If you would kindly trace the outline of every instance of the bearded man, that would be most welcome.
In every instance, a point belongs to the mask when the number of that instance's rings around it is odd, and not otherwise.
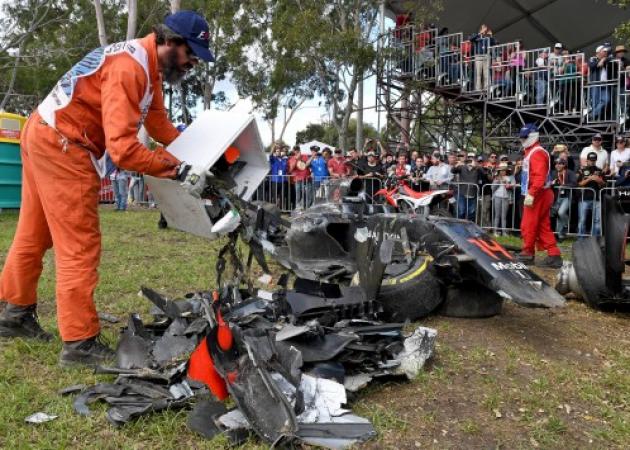
[[[113,351],[99,339],[100,325],[93,298],[97,283],[101,246],[98,212],[101,166],[100,161],[106,149],[113,163],[120,169],[184,181],[190,168],[160,146],[153,152],[138,140],[138,131],[143,124],[151,137],[166,147],[180,134],[167,118],[163,101],[162,82],[176,83],[201,60],[209,62],[214,59],[209,49],[209,28],[204,18],[191,11],[182,11],[168,16],[146,37],[95,49],[67,72],[30,117],[23,131],[21,142],[23,170],[22,201],[17,229],[0,278],[0,299],[7,303],[0,317],[0,336],[50,340],[51,336],[40,327],[36,316],[37,288],[45,252],[53,246],[55,251],[57,320],[63,344],[59,362],[62,366],[103,364],[115,357]]]

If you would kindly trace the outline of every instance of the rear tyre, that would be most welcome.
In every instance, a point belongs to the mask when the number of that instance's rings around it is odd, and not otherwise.
[[[572,249],[573,255],[573,263],[578,283],[582,289],[585,297],[584,299],[589,306],[596,308],[600,307],[603,299],[611,297],[606,286],[605,263],[603,253],[597,237],[589,237],[584,239],[580,239],[574,242]]]
[[[443,292],[441,284],[433,272],[431,265],[431,259],[419,257],[410,268],[399,274],[384,278],[376,300],[381,303],[386,314],[394,321],[416,320],[427,316],[438,307],[443,300]]]
[[[459,285],[448,287],[445,300],[438,311],[438,314],[449,317],[468,318],[480,318],[491,317],[500,314],[502,309],[503,301],[502,297],[490,289],[476,282],[465,282]]]

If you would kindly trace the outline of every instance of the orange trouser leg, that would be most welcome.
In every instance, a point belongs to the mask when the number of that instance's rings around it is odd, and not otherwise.
[[[557,246],[555,236],[551,230],[550,211],[554,201],[554,195],[552,189],[546,189],[541,195],[538,213],[539,219],[539,225],[537,233],[536,232],[537,238],[536,244],[538,250],[546,250],[549,256],[559,256],[561,253]]]
[[[57,315],[60,333],[63,341],[76,341],[94,336],[100,332],[99,321],[93,299],[94,291],[98,281],[97,270],[100,258],[101,243],[98,216],[98,196],[100,183],[87,150],[70,144],[64,152],[54,130],[40,123],[38,114],[32,116],[33,124],[26,137],[26,147],[29,154],[33,177],[52,239],[55,254]]]
[[[25,306],[37,303],[37,285],[43,267],[42,260],[45,253],[52,245],[51,237],[37,188],[27,144],[26,133],[31,122],[30,120],[24,131],[21,154],[23,167],[22,186],[22,198],[19,219],[14,239],[8,254],[0,278],[0,299],[16,305]]]

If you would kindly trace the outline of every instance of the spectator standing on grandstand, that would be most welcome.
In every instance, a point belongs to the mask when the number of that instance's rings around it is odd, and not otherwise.
[[[578,186],[584,188],[588,188],[583,191],[578,206],[578,233],[583,236],[588,233],[586,225],[589,213],[592,212],[592,228],[590,231],[592,235],[597,236],[600,234],[600,204],[597,198],[599,192],[605,184],[603,177],[603,170],[599,168],[596,164],[598,157],[594,151],[587,155],[587,160],[586,165],[581,168],[578,173]]]
[[[615,70],[612,57],[609,55],[607,47],[600,45],[596,50],[596,56],[592,57],[589,63],[589,82],[593,83],[604,82],[613,79]],[[608,112],[608,108],[611,98],[611,93],[610,86],[604,85],[595,85],[590,87],[591,105],[591,112],[593,120],[612,120],[612,114]]]
[[[556,217],[556,230],[558,241],[564,240],[568,231],[569,217],[569,211],[572,197],[570,189],[577,186],[577,178],[576,173],[568,168],[568,161],[563,157],[559,157],[555,163],[555,169],[552,173],[552,186],[555,190],[556,198],[551,210],[551,214]]]
[[[554,76],[561,75],[565,60],[562,54],[563,50],[563,45],[560,43],[556,43],[553,48],[552,54],[549,54],[548,59],[549,68]]]
[[[432,166],[425,172],[425,180],[428,181],[431,189],[446,189],[452,178],[451,167],[445,163],[444,156],[438,153],[434,153],[431,160]]]
[[[611,176],[617,176],[621,167],[622,167],[624,163],[630,160],[630,148],[627,147],[627,141],[625,137],[621,136],[617,136],[615,141],[616,147],[610,154],[610,172]]]
[[[515,182],[514,178],[510,173],[510,168],[507,162],[501,162],[496,169],[496,174],[493,180],[492,192],[493,216],[493,226],[496,236],[507,233],[504,231],[507,227],[507,218],[510,204],[512,203],[513,193],[513,189]]]
[[[452,168],[452,172],[457,178],[458,183],[462,183],[457,186],[457,217],[461,219],[466,219],[471,221],[475,221],[478,190],[478,186],[482,185],[483,179],[482,169],[477,165],[475,152],[469,152],[463,163],[458,160],[456,166]]]
[[[614,59],[619,62],[619,70],[623,71],[627,66],[628,68],[628,60],[625,55],[626,55],[626,50],[624,45],[619,45],[615,47],[614,55]]]
[[[279,144],[274,146],[274,149],[269,158],[270,168],[270,180],[267,201],[276,203],[282,209],[287,208],[288,190],[289,185],[287,176],[288,170],[288,158],[286,152],[287,147]]]
[[[349,176],[351,167],[347,163],[346,159],[343,155],[343,151],[339,148],[334,149],[334,157],[327,161],[329,175],[330,173],[331,178],[343,178]]]
[[[489,62],[488,57],[482,57],[487,55],[489,47],[496,44],[492,31],[486,24],[482,24],[478,33],[473,35],[469,38],[472,44],[473,55],[476,56],[474,69],[475,71],[475,90],[479,91],[487,89],[488,83],[488,76]]]
[[[549,67],[548,58],[548,52],[545,50],[543,50],[536,59],[535,64],[537,68],[542,69],[534,73],[535,80],[536,105],[547,105],[545,100],[547,91],[548,71]]]
[[[311,174],[310,165],[312,159],[306,155],[302,155],[299,145],[293,146],[293,155],[288,159],[287,168],[293,189],[296,208],[302,208],[307,207],[310,203],[310,199],[309,197],[310,191],[309,187]]]
[[[518,256],[519,261],[526,263],[534,263],[536,248],[547,250],[548,257],[538,266],[558,268],[562,266],[562,260],[550,223],[550,209],[554,202],[554,197],[550,181],[550,171],[551,155],[539,144],[539,133],[535,124],[527,124],[519,131],[519,137],[525,153],[522,166],[521,183],[521,196],[523,196],[523,213],[521,223],[522,249]]]
[[[593,136],[591,145],[584,148],[580,155],[580,163],[581,167],[587,166],[587,158],[590,153],[595,153],[597,156],[596,166],[604,172],[607,172],[608,168],[608,159],[609,159],[607,151],[602,147],[602,135],[599,133],[597,133]]]
[[[116,211],[126,211],[128,198],[128,189],[130,177],[129,172],[116,167],[110,175],[110,179],[114,194],[115,199]]]

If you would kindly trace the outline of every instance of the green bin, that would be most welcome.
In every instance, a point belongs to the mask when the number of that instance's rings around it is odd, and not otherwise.
[[[0,112],[0,209],[19,208],[21,203],[22,167],[20,152],[20,133],[27,118],[18,115],[2,112]]]

